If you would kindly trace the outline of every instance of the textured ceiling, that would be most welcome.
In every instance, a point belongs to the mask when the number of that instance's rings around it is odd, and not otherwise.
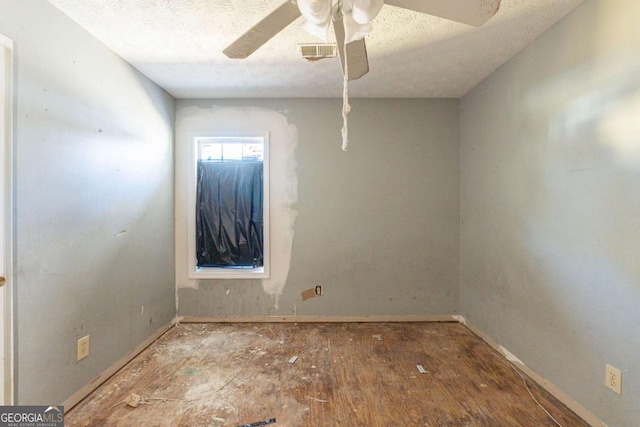
[[[176,98],[342,97],[342,73],[338,57],[311,62],[299,57],[296,44],[321,42],[300,28],[303,18],[299,18],[248,58],[241,60],[227,58],[222,52],[227,45],[276,7],[284,0],[48,0]],[[373,31],[366,39],[371,71],[359,80],[349,82],[350,97],[447,98],[459,98],[584,0],[503,0],[497,14],[481,27],[477,28],[385,5],[373,24]]]

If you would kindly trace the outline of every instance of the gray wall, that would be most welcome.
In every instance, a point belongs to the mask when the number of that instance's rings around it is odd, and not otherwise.
[[[182,124],[186,110],[193,115],[193,107],[200,107],[203,115],[213,108],[252,106],[284,112],[290,124],[297,127],[298,139],[295,157],[297,163],[298,197],[290,269],[277,309],[272,298],[264,293],[259,280],[231,281],[199,281],[199,289],[179,288],[179,314],[193,316],[240,316],[293,315],[294,307],[298,315],[423,315],[450,314],[458,312],[458,241],[459,219],[458,100],[351,100],[352,111],[349,117],[350,151],[341,151],[341,100],[329,99],[297,100],[181,100],[177,101],[176,146],[177,159],[188,143]],[[325,296],[301,302],[301,292],[318,284],[323,284]],[[176,217],[180,220],[184,205],[181,201],[179,185],[176,195]],[[185,283],[185,277],[177,277],[177,284]]]
[[[460,302],[462,314],[533,368],[612,426],[637,426],[640,419],[640,129],[640,4],[637,0],[588,1],[461,99],[461,244]],[[604,387],[605,362],[622,370],[623,393],[620,397]]]
[[[0,0],[0,32],[16,42],[17,66],[15,150],[16,212],[17,368],[18,404],[59,404],[120,358],[174,316],[173,207],[172,139],[174,115],[173,99],[44,0]],[[91,334],[91,356],[76,363],[76,339]]]
[[[174,273],[172,142],[174,106],[171,98],[43,0],[0,0],[0,32],[17,41],[16,188],[16,267],[19,404],[60,403],[172,318],[174,283],[178,283],[179,315],[197,316],[330,315],[450,314],[459,312],[610,425],[631,426],[640,418],[640,358],[640,270],[636,248],[640,247],[640,129],[640,58],[640,11],[635,0],[589,1],[464,97],[460,104],[455,100],[352,100],[349,152],[340,151],[341,100],[183,100],[176,103],[177,127],[185,110],[237,107],[256,107],[282,113],[297,130],[298,198],[289,272],[277,309],[258,281],[200,281],[195,289],[183,286],[189,280]],[[605,362],[623,369],[623,395],[619,397],[603,387]],[[77,338],[92,335],[92,356],[80,362],[74,361]],[[320,283],[326,296],[302,302],[299,293]],[[176,217],[182,216],[182,187],[177,188]],[[177,152],[184,152],[187,140],[179,134]]]

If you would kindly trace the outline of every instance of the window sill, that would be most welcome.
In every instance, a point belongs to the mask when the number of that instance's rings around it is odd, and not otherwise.
[[[196,268],[196,270],[189,273],[189,278],[192,279],[264,279],[269,278],[269,274],[264,267],[249,269],[230,269],[209,267],[211,268]]]

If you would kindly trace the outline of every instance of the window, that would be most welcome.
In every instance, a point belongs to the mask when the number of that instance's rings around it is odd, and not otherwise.
[[[193,169],[190,174],[189,257],[190,278],[267,278],[269,270],[268,145],[268,135],[221,135],[199,134],[192,137]]]

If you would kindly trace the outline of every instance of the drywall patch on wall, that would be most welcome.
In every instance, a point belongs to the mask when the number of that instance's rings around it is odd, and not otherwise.
[[[274,307],[278,309],[278,301],[286,282],[289,273],[294,233],[294,226],[297,213],[293,208],[298,198],[297,163],[295,159],[295,150],[297,143],[297,129],[294,125],[290,125],[284,115],[275,111],[261,110],[250,110],[252,117],[260,112],[266,115],[265,119],[273,121],[273,128],[269,128],[270,136],[270,266],[270,278],[262,280],[262,286],[265,292],[275,299]]]
[[[261,280],[261,284],[265,292],[274,298],[274,307],[278,309],[278,301],[287,280],[290,264],[295,222],[297,211],[293,209],[298,197],[297,184],[297,164],[294,155],[297,143],[297,127],[289,123],[285,114],[272,110],[253,107],[223,107],[215,105],[208,106],[190,106],[180,109],[177,116],[176,137],[177,142],[176,157],[176,288],[198,288],[201,281],[188,279],[187,240],[187,223],[188,183],[187,176],[189,157],[189,134],[201,132],[221,132],[245,133],[269,132],[270,184],[270,278]]]

